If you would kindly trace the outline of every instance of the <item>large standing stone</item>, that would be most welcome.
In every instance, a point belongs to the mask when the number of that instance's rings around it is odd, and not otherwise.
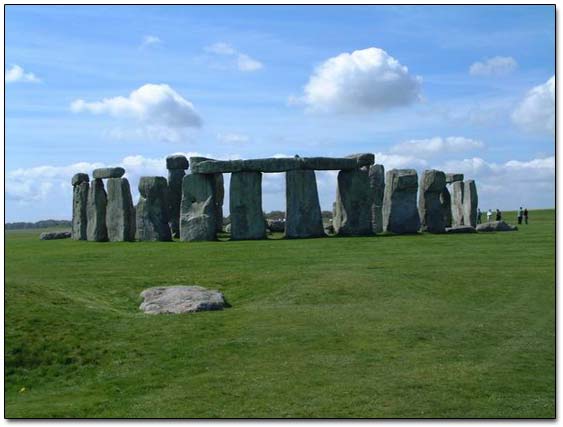
[[[167,180],[163,177],[141,177],[139,184],[139,191],[140,195],[136,210],[136,236],[138,240],[161,241],[170,241],[172,238],[169,224],[168,189]]]
[[[446,186],[440,195],[440,201],[442,208],[442,213],[444,221],[446,227],[451,227],[452,223],[451,195],[450,192]]]
[[[464,209],[463,205],[464,193],[464,181],[455,181],[452,185],[451,199],[452,225],[454,227],[464,225]]]
[[[88,222],[87,211],[87,204],[89,188],[89,178],[87,174],[79,173],[72,177],[73,193],[72,229],[72,238],[75,240],[87,240],[87,226]]]
[[[447,173],[446,176],[446,183],[448,184],[452,184],[453,182],[462,181],[464,180],[464,174],[458,173]]]
[[[370,166],[369,171],[369,179],[372,196],[372,202],[371,211],[372,229],[374,233],[381,233],[383,230],[383,223],[382,210],[385,185],[385,175],[384,166],[379,164]]]
[[[333,220],[334,229],[336,234],[342,236],[364,236],[373,234],[371,218],[372,197],[367,167],[362,169],[340,171],[338,174],[335,213]]]
[[[266,228],[262,208],[262,195],[261,190],[262,174],[259,172],[237,172],[231,174],[230,189],[230,208],[231,230],[231,239],[235,240],[256,239],[262,239],[266,237]]]
[[[215,177],[215,194],[216,216],[216,231],[221,232],[223,228],[223,213],[224,191],[224,181],[222,172],[214,175]]]
[[[312,170],[293,170],[286,172],[286,210],[285,237],[290,238],[297,238],[318,237],[325,236],[321,212],[318,195],[315,172]]]
[[[189,167],[189,163],[187,158],[183,155],[171,155],[166,157],[166,166],[168,170],[174,170],[172,169],[181,170],[187,170]]]
[[[196,174],[189,174],[184,177],[182,185],[182,198],[180,220],[180,239],[184,241],[198,241],[215,240],[216,236],[216,215],[215,192],[215,177],[212,175]]]
[[[417,201],[418,179],[416,171],[412,169],[392,169],[386,173],[386,182],[383,206],[383,225],[384,231],[400,234],[407,233],[416,233],[420,227],[420,222],[419,213],[417,207]]]
[[[126,178],[110,178],[107,182],[107,207],[106,222],[109,241],[135,241],[135,236],[136,220],[129,182]]]
[[[87,203],[87,240],[92,241],[108,241],[106,222],[106,218],[107,196],[104,187],[103,181],[100,179],[94,179],[89,189]]]
[[[464,214],[464,224],[476,227],[477,223],[477,215],[478,199],[476,186],[474,180],[467,180],[464,184],[463,206]]]
[[[121,167],[110,167],[108,168],[102,168],[94,169],[93,172],[93,178],[96,179],[119,178],[122,177],[125,173],[125,169]]]
[[[170,226],[174,237],[178,238],[179,234],[180,208],[182,196],[182,181],[185,174],[185,170],[189,168],[189,163],[186,157],[182,155],[171,155],[166,158],[166,166],[168,170],[168,196],[169,204]]]
[[[444,233],[446,225],[444,219],[440,198],[443,191],[446,187],[446,178],[444,172],[436,170],[425,170],[421,179],[418,206],[421,225],[421,230],[433,233]]]

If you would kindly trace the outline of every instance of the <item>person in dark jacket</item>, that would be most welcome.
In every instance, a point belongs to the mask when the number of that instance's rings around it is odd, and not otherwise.
[[[527,208],[525,208],[523,213],[525,224],[528,224],[528,212]]]
[[[502,219],[502,215],[500,210],[498,209],[496,209],[496,221],[501,221]]]

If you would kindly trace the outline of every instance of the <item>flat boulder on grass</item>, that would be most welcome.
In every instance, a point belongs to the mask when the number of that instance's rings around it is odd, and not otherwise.
[[[448,233],[455,233],[453,234],[462,233],[476,233],[477,231],[474,227],[467,225],[468,226],[463,225],[462,226],[450,227],[445,228],[447,234]]]
[[[59,231],[55,232],[44,232],[40,234],[40,240],[48,240],[63,239],[70,238],[71,236],[71,232],[69,231]]]
[[[503,221],[493,221],[491,222],[484,223],[476,225],[476,230],[479,232],[483,232],[504,231],[517,231],[518,227],[508,224]]]
[[[199,286],[173,286],[169,287],[155,287],[146,289],[140,294],[144,301],[139,308],[146,313],[153,314],[177,314],[201,311],[217,310],[221,310],[225,307],[229,307],[222,293],[216,290],[209,290]]]

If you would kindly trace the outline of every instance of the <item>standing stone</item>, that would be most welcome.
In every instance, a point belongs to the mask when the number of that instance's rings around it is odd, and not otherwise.
[[[444,172],[436,170],[426,170],[421,178],[418,207],[421,225],[421,230],[433,233],[444,233],[446,225],[444,219],[443,210],[441,202],[441,195],[446,186],[446,178]]]
[[[446,176],[446,183],[448,184],[452,184],[453,182],[462,181],[464,180],[464,174],[458,173],[447,173]]]
[[[121,167],[110,167],[108,168],[102,168],[94,169],[92,174],[94,179],[121,178],[125,173],[125,169]]]
[[[135,212],[131,194],[129,182],[126,178],[110,178],[107,182],[107,207],[106,222],[109,241],[134,241],[136,224]]]
[[[369,180],[372,196],[371,214],[372,216],[372,229],[374,233],[381,233],[383,230],[383,223],[382,210],[385,185],[385,173],[383,165],[376,164],[369,167]]]
[[[89,189],[87,203],[87,240],[92,241],[108,241],[106,222],[106,217],[107,197],[102,179],[94,179]]]
[[[182,198],[180,220],[180,239],[183,241],[206,241],[215,240],[216,236],[216,215],[215,192],[215,177],[212,175],[196,174],[189,174],[184,177],[182,184]]]
[[[384,198],[383,207],[383,227],[384,231],[398,234],[409,233],[416,233],[420,227],[420,222],[419,213],[417,207],[417,201],[418,179],[416,171],[412,169],[392,169],[386,173]]]
[[[185,174],[185,170],[189,168],[189,163],[186,157],[182,155],[171,155],[166,158],[166,164],[168,171],[168,196],[169,204],[170,226],[173,236],[177,238],[179,237],[180,208],[182,196],[182,181]]]
[[[476,186],[474,180],[467,180],[464,184],[463,206],[464,214],[464,221],[465,225],[469,225],[476,228],[477,216],[478,199]]]
[[[214,175],[215,177],[215,194],[216,216],[216,232],[222,232],[223,228],[223,213],[224,191],[224,181],[222,172]]]
[[[338,172],[335,214],[333,220],[334,229],[336,234],[342,236],[364,236],[373,234],[371,217],[372,199],[368,168],[342,171]]]
[[[290,238],[297,238],[320,237],[325,236],[317,188],[315,172],[312,170],[294,170],[286,172],[286,210],[285,237]]]
[[[87,211],[87,204],[89,188],[89,178],[87,174],[79,173],[74,175],[72,179],[73,191],[72,231],[72,239],[77,240],[87,240],[87,226],[88,222]]]
[[[446,185],[440,195],[440,201],[442,208],[442,213],[444,221],[446,227],[451,227],[452,223],[451,195]]]
[[[262,173],[258,172],[236,172],[231,174],[230,189],[230,208],[231,230],[231,239],[238,240],[262,239],[266,237],[266,228],[262,208],[262,195],[261,191]]]
[[[141,177],[139,184],[139,191],[140,195],[136,210],[136,237],[138,240],[161,241],[170,241],[172,238],[169,225],[168,188],[167,180],[163,177],[158,177]]]
[[[463,206],[464,192],[464,181],[455,181],[452,185],[451,199],[452,225],[454,227],[464,225],[464,210]]]

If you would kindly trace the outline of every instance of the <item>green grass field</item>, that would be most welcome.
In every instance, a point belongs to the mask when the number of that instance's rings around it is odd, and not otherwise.
[[[7,232],[5,268],[5,417],[14,417],[531,417],[555,417],[555,210],[530,212],[531,224],[516,232],[457,235],[429,235],[194,243],[100,243],[65,240],[38,241],[40,230]],[[139,311],[140,292],[148,286],[194,284],[223,291],[232,308],[223,311],[178,315],[146,315]]]

